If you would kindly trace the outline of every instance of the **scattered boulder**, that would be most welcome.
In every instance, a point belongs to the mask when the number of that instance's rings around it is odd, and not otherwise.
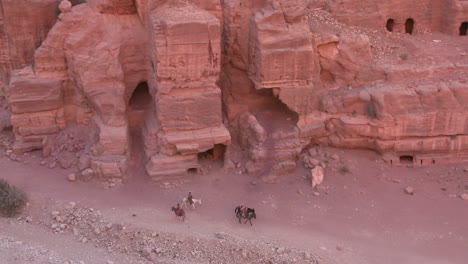
[[[306,168],[310,168],[310,169],[314,168],[320,164],[321,162],[318,160],[314,158],[308,156],[304,156],[303,160],[304,164],[304,165]]]
[[[312,184],[312,188],[315,188],[323,182],[324,176],[324,171],[322,167],[321,166],[317,166],[311,170],[311,176]]]
[[[67,12],[71,11],[72,5],[70,1],[66,0],[62,0],[59,5],[58,8],[59,8],[61,12]]]
[[[74,173],[72,173],[67,176],[68,181],[73,182],[77,181],[76,180],[76,174]]]
[[[90,167],[91,163],[91,158],[87,155],[82,155],[81,157],[80,155],[78,166],[80,170],[85,170],[85,169]]]
[[[48,165],[48,168],[53,169],[56,167],[57,163],[57,162],[54,161],[52,162]]]
[[[460,198],[463,200],[468,200],[468,194],[466,193],[462,194],[461,193]]]
[[[405,188],[404,191],[406,194],[410,195],[414,195],[414,188],[409,186]]]
[[[337,154],[333,154],[331,157],[333,160],[338,161],[340,160],[340,158]]]
[[[95,174],[93,169],[89,168],[82,170],[81,172],[81,178],[79,178],[83,181],[87,182],[92,180]]]

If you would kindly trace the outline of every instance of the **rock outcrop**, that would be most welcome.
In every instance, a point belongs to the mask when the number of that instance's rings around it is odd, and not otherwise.
[[[225,158],[228,167],[259,177],[266,182],[275,182],[293,171],[304,149],[313,144],[347,148],[364,148],[376,150],[391,164],[423,165],[468,158],[468,130],[466,113],[468,84],[466,56],[468,49],[456,34],[468,15],[466,1],[451,1],[442,7],[440,1],[423,0],[414,2],[390,1],[379,3],[374,1],[250,0],[157,0],[123,0],[53,1],[2,1],[3,8],[0,62],[3,80],[8,80],[7,94],[15,140],[14,150],[18,153],[40,148],[52,158],[61,149],[52,142],[60,141],[72,126],[87,130],[96,135],[75,153],[80,162],[58,161],[62,167],[78,166],[81,171],[92,170],[94,177],[127,179],[132,166],[143,167],[154,180],[202,171],[202,157]],[[18,13],[27,4],[40,8],[40,15],[30,16],[27,7],[18,19],[26,21],[19,30],[8,15]],[[23,35],[31,30],[35,33],[25,41]],[[53,11],[58,8],[62,13],[56,18]],[[318,165],[309,160],[310,169]]]

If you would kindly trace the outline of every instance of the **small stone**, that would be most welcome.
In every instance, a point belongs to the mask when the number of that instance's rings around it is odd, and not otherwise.
[[[310,253],[306,252],[304,254],[304,259],[306,259],[307,260],[311,258],[311,257]]]
[[[57,163],[54,161],[55,162],[51,162],[48,166],[48,168],[53,169],[56,167]]]
[[[76,204],[77,203],[72,201],[70,202],[69,203],[69,207],[71,208],[75,208]]]
[[[145,257],[147,257],[151,254],[152,250],[149,248],[145,248],[143,249],[141,254]]]
[[[40,163],[40,165],[44,166],[47,165],[47,161],[45,160],[41,160]]]
[[[95,228],[94,231],[95,234],[98,235],[101,233],[100,229],[99,228]]]
[[[315,191],[314,193],[313,191],[313,195],[316,196],[320,196],[320,193]]]
[[[468,194],[466,193],[462,194],[461,193],[460,198],[463,200],[468,200]]]
[[[243,250],[241,254],[244,259],[246,259],[248,256],[246,252],[244,251]]]
[[[52,211],[51,214],[54,218],[55,217],[61,214],[60,213],[59,211]]]
[[[29,216],[25,218],[25,220],[27,223],[31,223],[32,221],[32,217]]]
[[[331,157],[333,160],[338,161],[339,161],[340,158],[339,157],[337,154],[333,154]]]
[[[157,259],[157,255],[154,253],[150,253],[147,258],[149,259],[147,260],[154,261]]]
[[[76,174],[74,173],[72,173],[67,176],[68,181],[73,182],[77,181],[76,180]]]
[[[106,225],[106,227],[107,229],[111,229],[113,225],[114,224],[110,223]]]
[[[73,228],[73,234],[74,236],[78,236],[79,234],[79,230],[77,228]]]
[[[109,260],[105,263],[108,264],[114,264],[114,262],[110,260]]]
[[[226,235],[224,232],[217,232],[219,233],[215,233],[215,237],[218,239],[225,239]]]
[[[155,251],[158,255],[159,254],[162,252],[162,248],[159,247],[155,249]]]
[[[89,240],[85,237],[83,238],[82,238],[81,242],[84,243],[85,243]]]
[[[308,152],[309,156],[313,156],[319,154],[319,153],[318,149],[314,148],[310,148],[306,151]]]
[[[414,195],[414,188],[409,186],[405,188],[404,191],[406,194],[410,195]]]
[[[249,183],[254,186],[258,184],[258,182],[254,180]]]
[[[279,247],[281,248],[277,248],[276,251],[278,254],[282,254],[285,250],[285,248],[283,247]]]

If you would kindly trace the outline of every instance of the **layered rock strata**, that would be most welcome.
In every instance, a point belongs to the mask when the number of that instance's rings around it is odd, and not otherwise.
[[[349,148],[365,148],[379,151],[388,163],[419,165],[468,159],[465,92],[468,88],[466,45],[461,45],[457,32],[468,18],[465,1],[450,1],[446,6],[437,1],[407,2],[280,0],[158,0],[89,0],[85,3],[65,8],[44,40],[47,22],[56,18],[41,18],[35,24],[45,31],[30,38],[41,45],[17,48],[26,51],[21,63],[13,64],[12,45],[2,46],[4,76],[10,76],[8,90],[16,152],[41,149],[66,128],[76,125],[94,130],[97,136],[89,152],[76,154],[89,156],[89,166],[101,178],[126,178],[133,159],[155,179],[178,176],[201,170],[200,158],[207,153],[226,158],[225,164],[252,175],[260,175],[264,181],[273,182],[294,170],[304,149],[313,144]],[[17,6],[9,1],[3,1],[3,10]],[[429,31],[448,33],[430,36]],[[33,64],[18,70],[9,71],[29,63]],[[50,0],[51,7],[59,4]],[[219,154],[227,147],[226,155]]]

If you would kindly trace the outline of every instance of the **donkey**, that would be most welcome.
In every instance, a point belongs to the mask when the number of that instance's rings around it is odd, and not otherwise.
[[[176,217],[181,217],[183,222],[184,220],[185,222],[185,212],[184,210],[180,208],[172,207],[171,210],[175,213]]]
[[[239,223],[241,223],[241,218],[245,218],[247,220],[243,223],[246,224],[248,220],[249,221],[251,226],[252,224],[251,220],[252,218],[256,219],[256,213],[254,208],[250,208],[243,206],[237,206],[235,209],[235,213],[237,218],[239,219]]]
[[[192,201],[191,206],[192,204],[193,209],[195,209],[195,204],[199,204],[201,207],[202,203],[202,201],[203,200],[199,199],[192,198]],[[188,201],[188,200],[185,196],[182,200],[182,206],[186,206],[184,207],[187,208],[187,204],[190,204]]]

